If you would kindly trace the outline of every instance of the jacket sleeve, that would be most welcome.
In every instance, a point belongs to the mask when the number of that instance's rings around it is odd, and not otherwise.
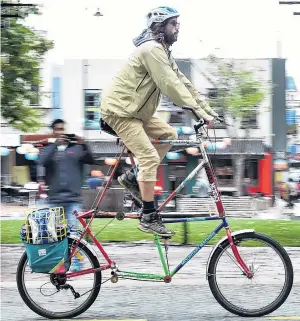
[[[147,71],[154,81],[159,89],[174,103],[179,106],[188,106],[194,108],[197,112],[199,116],[207,120],[211,120],[213,118],[207,114],[205,110],[198,106],[197,102],[191,93],[187,88],[173,69],[165,51],[162,47],[154,46],[149,49],[147,47],[142,53],[143,63]]]
[[[89,145],[83,144],[82,146],[83,150],[82,155],[80,159],[80,160],[82,163],[92,165],[96,163],[91,151],[89,147],[87,146]]]
[[[53,155],[54,157],[55,148],[56,150],[56,146],[55,144],[51,144],[45,147],[40,155],[39,159],[37,161],[38,165],[40,165],[46,167],[47,167],[52,160]]]
[[[196,101],[198,106],[199,106],[208,114],[214,117],[217,117],[218,115],[210,106],[206,100],[202,98],[196,89],[183,73],[179,70],[177,65],[175,62],[173,66],[176,68],[177,66],[177,70],[175,70],[179,78],[189,91],[193,97]]]

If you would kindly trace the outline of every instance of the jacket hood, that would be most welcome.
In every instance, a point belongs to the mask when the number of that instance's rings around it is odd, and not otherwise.
[[[151,30],[149,29],[144,29],[142,33],[137,37],[133,39],[133,42],[136,47],[137,47],[144,43],[148,41],[154,40],[154,38]]]

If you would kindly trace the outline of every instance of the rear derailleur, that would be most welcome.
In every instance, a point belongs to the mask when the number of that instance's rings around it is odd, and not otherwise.
[[[66,285],[66,280],[67,280],[65,275],[53,274],[50,276],[50,280],[52,284],[56,287],[57,291],[70,289],[75,299],[79,298],[80,296],[80,294],[74,290],[74,289],[71,285],[67,284]]]

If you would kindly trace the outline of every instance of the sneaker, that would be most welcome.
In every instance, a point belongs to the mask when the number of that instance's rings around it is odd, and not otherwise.
[[[160,215],[156,212],[152,212],[154,213],[146,214],[142,214],[142,215],[139,226],[137,227],[143,232],[156,234],[162,236],[168,236],[166,237],[172,236],[176,233],[175,232],[167,229],[166,228],[163,224]]]
[[[78,262],[74,262],[71,264],[70,271],[71,272],[77,272],[81,270],[82,269],[82,265],[80,261],[76,261]]]
[[[72,259],[71,261],[70,272],[77,272],[83,269],[83,258],[79,259],[76,254]]]
[[[141,206],[142,205],[141,196],[137,180],[136,181],[136,177],[132,171],[127,171],[127,172],[118,177],[118,181],[121,186],[128,190],[135,200],[138,202],[139,206]]]

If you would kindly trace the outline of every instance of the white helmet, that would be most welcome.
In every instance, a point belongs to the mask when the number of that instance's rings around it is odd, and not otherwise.
[[[178,17],[179,15],[178,11],[170,7],[165,6],[161,6],[151,10],[147,15],[147,24],[148,28],[152,28],[150,27],[154,24],[152,23],[157,23],[162,22],[170,18],[174,17]]]

